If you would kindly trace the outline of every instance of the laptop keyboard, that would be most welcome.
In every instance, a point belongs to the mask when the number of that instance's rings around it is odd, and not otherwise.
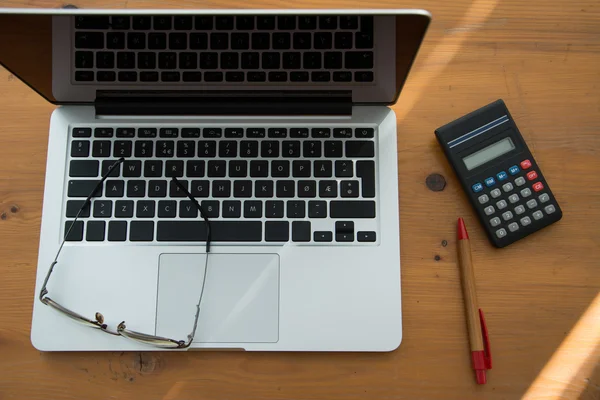
[[[377,238],[375,158],[376,154],[375,128],[369,127],[322,126],[306,127],[229,127],[225,126],[189,127],[128,127],[124,126],[82,127],[72,128],[65,209],[65,234],[88,194],[119,157],[124,157],[125,161],[115,169],[71,231],[67,240],[78,242],[197,242],[206,240],[205,226],[195,207],[171,179],[174,175],[201,204],[211,222],[212,236],[214,242],[273,242],[324,243],[375,242]]]
[[[74,16],[74,83],[106,83],[117,82],[140,83],[186,83],[190,82],[252,84],[268,82],[277,83],[281,82],[330,84],[354,82],[374,82],[374,29],[373,16],[296,16],[292,15],[276,16],[160,16]]]

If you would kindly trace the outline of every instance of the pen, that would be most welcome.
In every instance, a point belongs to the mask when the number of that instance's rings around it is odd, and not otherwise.
[[[472,265],[470,242],[466,228],[462,218],[458,218],[457,231],[457,241],[458,257],[467,323],[471,354],[472,366],[475,371],[476,379],[478,384],[486,384],[486,370],[492,369],[492,363],[490,345],[488,333],[483,313],[478,306],[473,265]]]

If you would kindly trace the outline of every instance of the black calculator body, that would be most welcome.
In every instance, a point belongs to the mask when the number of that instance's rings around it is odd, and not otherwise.
[[[497,247],[504,247],[561,219],[562,212],[540,168],[537,164],[503,101],[498,100],[486,106],[437,129],[435,133],[437,138],[454,169],[490,240]]]

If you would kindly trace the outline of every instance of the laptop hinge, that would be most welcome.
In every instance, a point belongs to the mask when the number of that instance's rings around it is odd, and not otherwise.
[[[267,116],[280,115],[340,115],[347,116],[352,114],[352,91],[152,91],[98,91],[95,105],[96,115],[130,115],[134,116],[165,115],[263,115]]]

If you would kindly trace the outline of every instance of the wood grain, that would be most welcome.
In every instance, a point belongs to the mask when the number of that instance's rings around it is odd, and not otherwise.
[[[186,0],[82,0],[74,3],[83,8],[205,8],[228,7],[304,8],[413,7],[429,9],[435,17],[425,43],[398,103],[393,107],[398,117],[399,172],[404,339],[398,351],[385,354],[348,354],[152,353],[81,353],[41,354],[31,346],[29,337],[47,145],[47,129],[52,106],[3,69],[0,77],[0,400],[15,399],[235,399],[520,399],[529,389],[528,398],[561,399],[599,399],[600,393],[599,343],[600,318],[594,308],[600,287],[600,104],[600,5],[599,1],[539,0],[421,0],[333,1],[300,0],[296,1]],[[497,98],[504,98],[565,213],[560,222],[504,249],[492,249],[433,134],[434,129]],[[480,307],[485,310],[495,360],[486,385],[476,386],[470,365],[466,327],[456,256],[455,223],[461,215],[469,227]],[[59,7],[64,4],[56,0],[1,0],[0,7]],[[449,183],[442,192],[429,192],[424,181],[430,173],[441,173]]]
[[[479,313],[479,307],[477,299],[477,287],[475,277],[475,272],[473,264],[470,244],[470,240],[457,240],[457,260],[459,268],[463,298],[470,348],[471,352],[484,350],[484,344]]]

